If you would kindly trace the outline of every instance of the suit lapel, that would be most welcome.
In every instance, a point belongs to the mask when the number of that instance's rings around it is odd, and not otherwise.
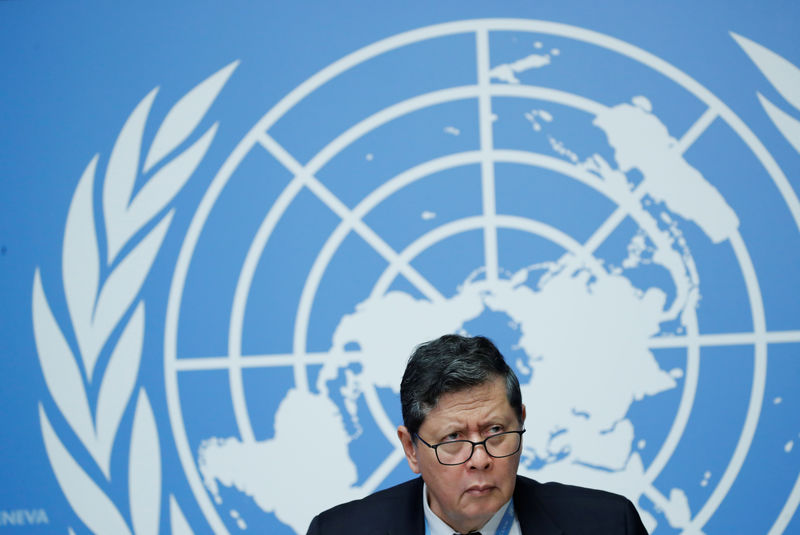
[[[563,535],[563,531],[552,519],[536,496],[535,482],[531,480],[527,480],[517,477],[514,495],[514,505],[516,514],[519,521],[522,535]]]
[[[388,505],[392,510],[387,510],[386,513],[392,520],[392,524],[385,533],[387,535],[425,535],[425,525],[422,499],[423,482],[420,476],[403,489],[403,493],[396,502]]]

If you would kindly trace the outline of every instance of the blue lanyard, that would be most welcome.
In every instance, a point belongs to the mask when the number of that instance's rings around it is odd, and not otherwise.
[[[507,535],[509,534],[514,522],[514,517],[513,500],[507,508],[500,522],[496,531],[495,530],[495,535]],[[426,535],[430,535],[430,529],[426,519],[425,526],[425,531]]]

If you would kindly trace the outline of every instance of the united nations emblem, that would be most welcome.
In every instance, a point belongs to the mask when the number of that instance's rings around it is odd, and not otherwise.
[[[172,277],[164,327],[164,378],[169,426],[193,496],[214,532],[304,533],[314,513],[408,478],[395,429],[400,422],[398,392],[405,360],[415,344],[451,331],[492,337],[520,377],[528,415],[520,472],[540,480],[556,480],[617,491],[635,502],[650,532],[703,533],[725,509],[752,460],[767,453],[755,438],[763,413],[780,401],[769,393],[767,364],[785,342],[800,342],[798,326],[772,327],[769,320],[788,306],[772,296],[792,277],[761,244],[766,237],[797,248],[800,204],[785,175],[763,143],[727,105],[686,74],[654,55],[613,37],[562,24],[517,19],[487,19],[436,25],[393,36],[352,53],[307,79],[265,114],[230,153],[203,197],[184,238]],[[34,285],[34,321],[42,368],[56,405],[105,475],[123,410],[135,404],[130,450],[131,527],[55,434],[42,408],[42,431],[56,476],[79,517],[95,532],[145,532],[158,522],[161,469],[142,460],[158,457],[161,446],[146,388],[135,389],[146,307],[136,297],[171,222],[167,206],[204,156],[216,128],[168,158],[189,137],[233,70],[230,65],[186,95],[165,118],[140,170],[153,178],[131,199],[132,183],[138,173],[141,133],[154,93],[145,98],[126,123],[111,156],[102,188],[109,271],[104,281],[84,264],[100,265],[91,198],[97,159],[91,162],[76,191],[65,233],[64,286],[80,356],[72,355],[49,308],[38,273]],[[783,95],[784,79],[800,71],[742,36],[733,38]],[[787,486],[767,489],[777,500],[771,534],[786,529],[800,498],[796,473]],[[797,120],[760,94],[765,111],[790,143],[798,149]],[[170,499],[173,532],[190,532],[177,500]],[[77,362],[100,388],[96,404],[89,403]],[[111,352],[101,378],[91,373],[102,351]],[[94,513],[80,494],[85,491],[105,509]],[[298,465],[314,485],[296,484]]]

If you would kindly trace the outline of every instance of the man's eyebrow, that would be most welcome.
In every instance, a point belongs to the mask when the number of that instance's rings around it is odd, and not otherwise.
[[[482,428],[489,427],[493,425],[501,424],[506,427],[516,421],[515,417],[502,414],[493,413],[488,415],[480,420],[477,427]],[[461,432],[466,430],[467,426],[459,422],[449,422],[442,426],[438,433],[445,435],[455,432]]]

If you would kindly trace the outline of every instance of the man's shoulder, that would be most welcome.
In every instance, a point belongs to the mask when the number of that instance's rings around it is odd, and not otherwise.
[[[521,490],[524,496],[534,496],[543,503],[550,502],[559,502],[567,500],[573,503],[580,502],[596,503],[601,506],[611,503],[625,503],[629,501],[623,496],[607,491],[554,482],[542,483],[523,476],[517,476],[517,488]]]
[[[344,503],[334,507],[324,513],[333,512],[340,513],[355,509],[369,508],[380,505],[392,502],[402,501],[416,497],[421,501],[421,495],[423,484],[421,478],[416,478],[373,493],[363,498]]]
[[[324,533],[366,532],[379,529],[391,522],[397,523],[398,519],[405,519],[411,523],[416,516],[422,517],[422,492],[423,484],[421,478],[417,478],[371,494],[361,499],[355,500],[338,505],[319,514],[313,521],[308,533],[317,533],[316,529]]]
[[[518,475],[515,496],[515,505],[519,516],[527,518],[538,525],[542,522],[557,526],[566,533],[618,533],[647,534],[634,506],[626,497],[606,491],[553,482],[542,483]]]

